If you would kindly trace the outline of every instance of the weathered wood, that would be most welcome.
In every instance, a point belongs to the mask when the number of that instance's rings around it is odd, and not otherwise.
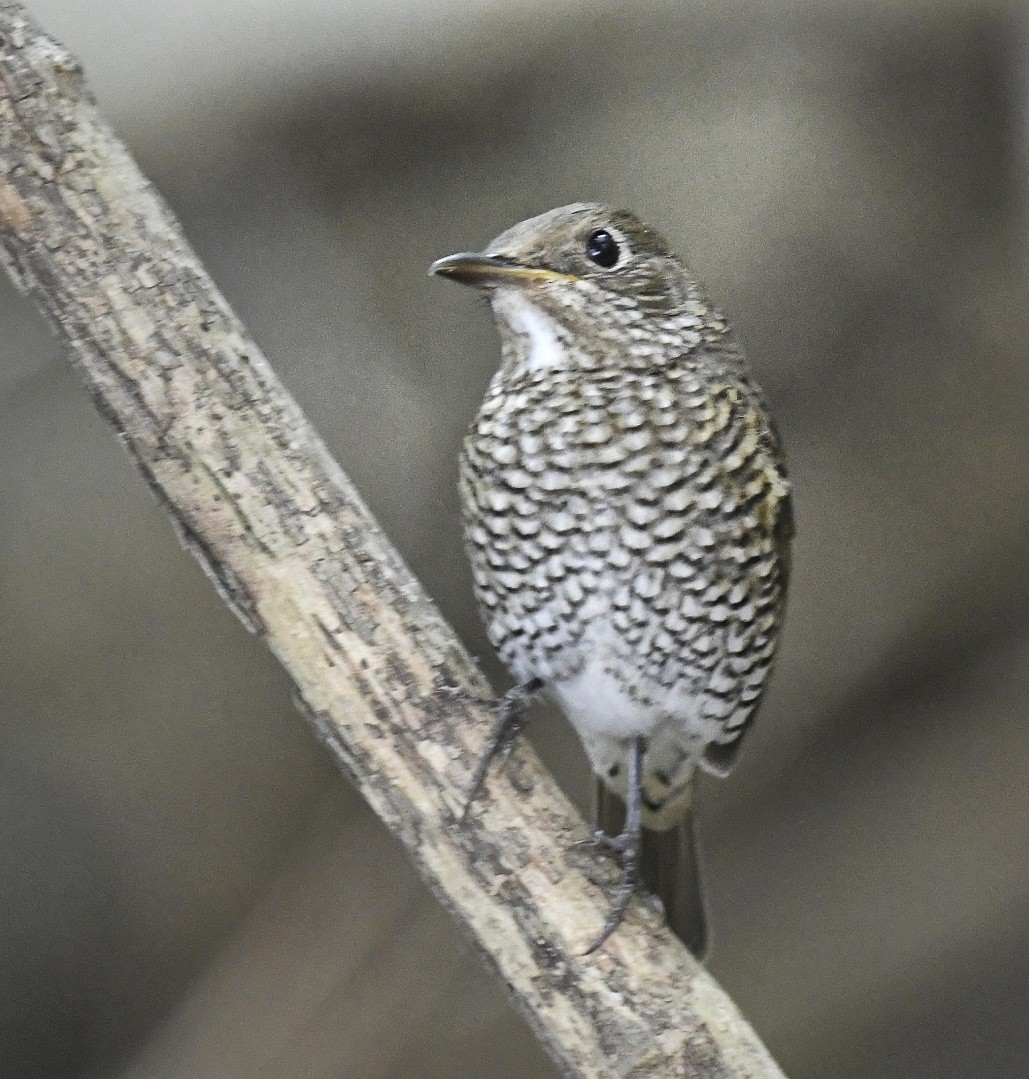
[[[489,724],[485,708],[474,700],[489,688],[206,274],[168,209],[98,114],[74,57],[40,31],[18,4],[0,0],[0,234],[8,270],[54,325],[104,415],[112,422],[185,543],[247,628],[261,635],[295,681],[299,704],[347,774],[404,845],[438,898],[465,926],[559,1065],[575,1076],[700,1076],[765,1079],[782,1074],[727,996],[641,904],[598,955],[579,955],[603,923],[613,868],[567,850],[585,826],[528,749],[519,750],[503,775],[492,777],[470,827],[458,830],[454,816]]]

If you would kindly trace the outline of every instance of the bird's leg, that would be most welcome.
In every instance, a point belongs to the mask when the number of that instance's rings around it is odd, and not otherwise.
[[[460,823],[465,823],[470,808],[480,789],[493,760],[498,757],[503,761],[509,755],[525,725],[525,713],[530,703],[543,687],[542,681],[536,677],[512,687],[495,703],[496,715],[486,746],[477,763],[459,818]]]
[[[642,839],[643,775],[644,738],[636,737],[631,741],[627,782],[627,810],[623,828],[619,836],[609,837],[603,832],[597,834],[595,842],[617,856],[621,863],[621,879],[615,892],[611,910],[598,937],[583,954],[587,955],[597,950],[619,926],[629,903],[639,883],[639,867]]]

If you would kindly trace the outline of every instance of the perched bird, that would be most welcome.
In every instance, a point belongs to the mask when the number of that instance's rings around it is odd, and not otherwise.
[[[783,616],[792,530],[790,494],[780,443],[762,397],[726,319],[710,304],[663,238],[629,212],[576,203],[514,225],[480,253],[457,254],[435,261],[430,272],[482,290],[490,302],[502,342],[502,361],[464,444],[459,473],[465,533],[478,603],[491,641],[517,684],[501,701],[493,734],[472,782],[471,802],[494,755],[508,750],[521,728],[525,706],[541,690],[552,696],[573,724],[601,785],[601,817],[610,819],[614,793],[626,805],[620,834],[597,833],[596,841],[620,859],[622,875],[609,917],[591,952],[615,930],[640,879],[645,830],[654,830],[651,875],[672,927],[699,954],[707,942],[692,823],[693,781],[697,769],[727,775],[764,692]]]

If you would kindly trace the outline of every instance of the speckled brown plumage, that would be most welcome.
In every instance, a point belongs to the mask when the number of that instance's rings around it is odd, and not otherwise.
[[[727,322],[707,301],[660,237],[630,214],[577,204],[522,223],[495,240],[477,265],[464,255],[441,261],[443,271],[486,289],[500,330],[504,357],[465,442],[459,479],[476,593],[490,638],[518,683],[540,680],[572,721],[599,778],[625,798],[628,746],[642,738],[643,823],[650,828],[670,828],[688,811],[695,767],[727,773],[764,688],[772,662],[785,599],[791,522],[788,484],[776,433]]]

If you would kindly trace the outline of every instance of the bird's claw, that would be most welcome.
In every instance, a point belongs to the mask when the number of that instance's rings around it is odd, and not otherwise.
[[[485,748],[479,758],[457,819],[462,827],[467,821],[470,809],[482,786],[492,762],[498,758],[502,763],[509,757],[526,723],[525,709],[542,687],[542,683],[537,679],[533,679],[514,687],[497,701],[486,702],[495,714],[493,725]]]
[[[620,864],[620,881],[614,893],[611,909],[599,935],[582,954],[588,955],[599,949],[620,925],[626,910],[640,882],[640,867],[642,835],[642,779],[645,745],[642,737],[636,737],[630,745],[627,789],[629,794],[624,825],[619,835],[611,836],[600,830],[592,836],[574,845],[578,847],[588,846],[617,860]]]
[[[631,833],[621,833],[612,837],[602,830],[597,830],[591,835],[576,841],[570,845],[569,850],[591,850],[620,860],[627,854],[636,842]]]
[[[478,761],[462,805],[458,818],[459,824],[463,826],[467,821],[471,807],[482,787],[491,764],[497,759],[502,765],[511,753],[525,723],[518,721],[508,721],[503,729],[495,730]],[[498,728],[507,717],[501,716]]]
[[[590,955],[601,947],[620,925],[628,906],[640,883],[639,868],[639,833],[623,832],[613,838],[600,831],[584,842],[621,860],[621,874],[619,883],[613,895],[611,909],[598,936],[582,954]]]

